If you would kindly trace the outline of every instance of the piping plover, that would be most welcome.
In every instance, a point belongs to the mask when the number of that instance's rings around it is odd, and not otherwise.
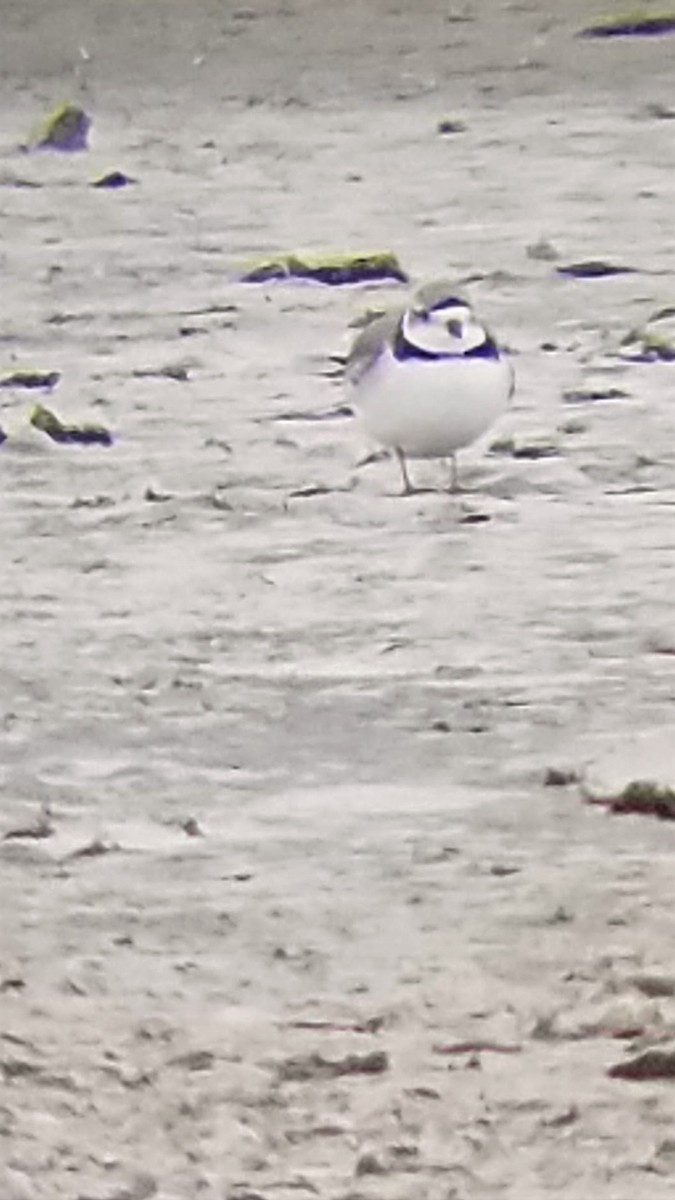
[[[351,388],[351,402],[366,432],[377,442],[395,452],[402,473],[403,494],[413,493],[406,465],[407,458],[450,458],[452,466],[451,491],[458,491],[457,451],[471,444],[488,429],[507,408],[514,388],[513,368],[489,333],[475,316],[468,300],[452,284],[437,280],[420,288],[410,304],[376,317],[358,334],[347,359],[346,376]]]

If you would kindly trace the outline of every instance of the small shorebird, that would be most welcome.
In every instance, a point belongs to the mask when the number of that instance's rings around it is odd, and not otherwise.
[[[421,287],[410,304],[376,317],[358,334],[347,359],[346,376],[351,388],[351,402],[367,433],[383,446],[394,451],[401,469],[404,495],[414,493],[407,469],[407,458],[449,458],[451,462],[451,491],[459,491],[456,453],[482,435],[507,408],[514,389],[513,368],[483,325],[477,320],[467,299],[451,284],[438,280]]]

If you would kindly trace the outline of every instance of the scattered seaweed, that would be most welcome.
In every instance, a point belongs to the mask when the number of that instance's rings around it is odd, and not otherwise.
[[[580,279],[594,279],[618,276],[619,275],[636,273],[636,269],[631,267],[609,263],[604,260],[585,260],[555,267],[556,273],[565,278]]]
[[[287,254],[258,263],[242,276],[241,281],[248,283],[263,283],[276,280],[292,279],[311,280],[332,286],[389,280],[406,283],[409,279],[392,252],[322,255],[307,255]]]
[[[96,444],[110,446],[113,441],[112,435],[106,427],[96,424],[87,423],[79,424],[65,424],[49,409],[39,404],[34,406],[29,415],[29,422],[37,430],[44,433],[53,441],[60,443],[87,445]]]
[[[322,484],[311,484],[306,486],[296,489],[289,493],[289,498],[293,499],[308,498],[312,498],[318,496],[330,495],[334,491],[340,490],[344,491],[349,489],[342,488],[342,489],[335,488]]]
[[[599,386],[595,387],[583,387],[575,389],[568,389],[563,392],[563,402],[567,404],[573,404],[592,403],[605,400],[625,399],[631,394],[624,389],[612,386]]]
[[[560,455],[560,449],[556,444],[546,437],[540,439],[535,436],[525,440],[517,440],[511,437],[499,438],[489,446],[490,453],[522,460],[538,460],[544,458],[556,457]]]
[[[56,371],[44,372],[19,370],[0,378],[0,389],[23,389],[34,390],[41,389],[52,390],[60,380],[60,372]]]
[[[137,368],[132,372],[133,378],[167,378],[177,382],[187,382],[189,379],[189,368],[183,363],[175,363],[153,368]]]
[[[320,422],[354,418],[353,409],[347,404],[338,404],[328,409],[316,410],[302,410],[296,409],[286,410],[269,418],[273,422]]]
[[[362,1054],[354,1053],[348,1054],[337,1060],[328,1059],[319,1053],[288,1058],[278,1065],[278,1078],[280,1082],[300,1082],[318,1079],[328,1080],[351,1075],[377,1075],[386,1072],[389,1067],[389,1058],[386,1052],[378,1050]]]
[[[306,1030],[340,1032],[352,1032],[360,1034],[374,1034],[379,1032],[385,1024],[385,1018],[379,1014],[361,1021],[346,1021],[319,1019],[303,1019],[291,1020],[286,1023],[290,1028]]]

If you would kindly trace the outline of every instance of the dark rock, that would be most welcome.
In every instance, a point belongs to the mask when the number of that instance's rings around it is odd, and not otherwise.
[[[118,170],[114,170],[98,178],[92,182],[91,187],[99,189],[119,189],[135,183],[137,181]]]
[[[467,126],[463,121],[447,117],[440,120],[437,125],[437,132],[442,135],[451,135],[463,133],[467,131]]]
[[[635,268],[609,263],[603,260],[587,260],[556,267],[556,272],[563,277],[577,279],[593,279],[609,277],[631,273],[635,273]]]
[[[17,371],[0,379],[0,388],[21,388],[30,390],[37,389],[53,390],[60,378],[60,372],[56,371],[46,372]]]
[[[609,17],[601,18],[579,31],[578,36],[583,38],[606,39],[620,37],[662,36],[675,33],[675,12],[669,13],[656,13],[650,14],[645,11],[632,14],[626,14],[622,17]]]
[[[546,770],[544,777],[544,786],[551,787],[566,787],[579,782],[579,774],[573,769],[550,767]]]
[[[675,1079],[675,1050],[649,1050],[631,1059],[615,1065],[608,1070],[608,1077],[636,1081],[663,1079]]]

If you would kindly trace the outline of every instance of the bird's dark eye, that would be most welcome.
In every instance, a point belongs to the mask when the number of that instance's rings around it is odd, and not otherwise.
[[[452,319],[447,322],[446,327],[451,336],[458,339],[462,337],[463,333],[463,325],[460,319]]]

